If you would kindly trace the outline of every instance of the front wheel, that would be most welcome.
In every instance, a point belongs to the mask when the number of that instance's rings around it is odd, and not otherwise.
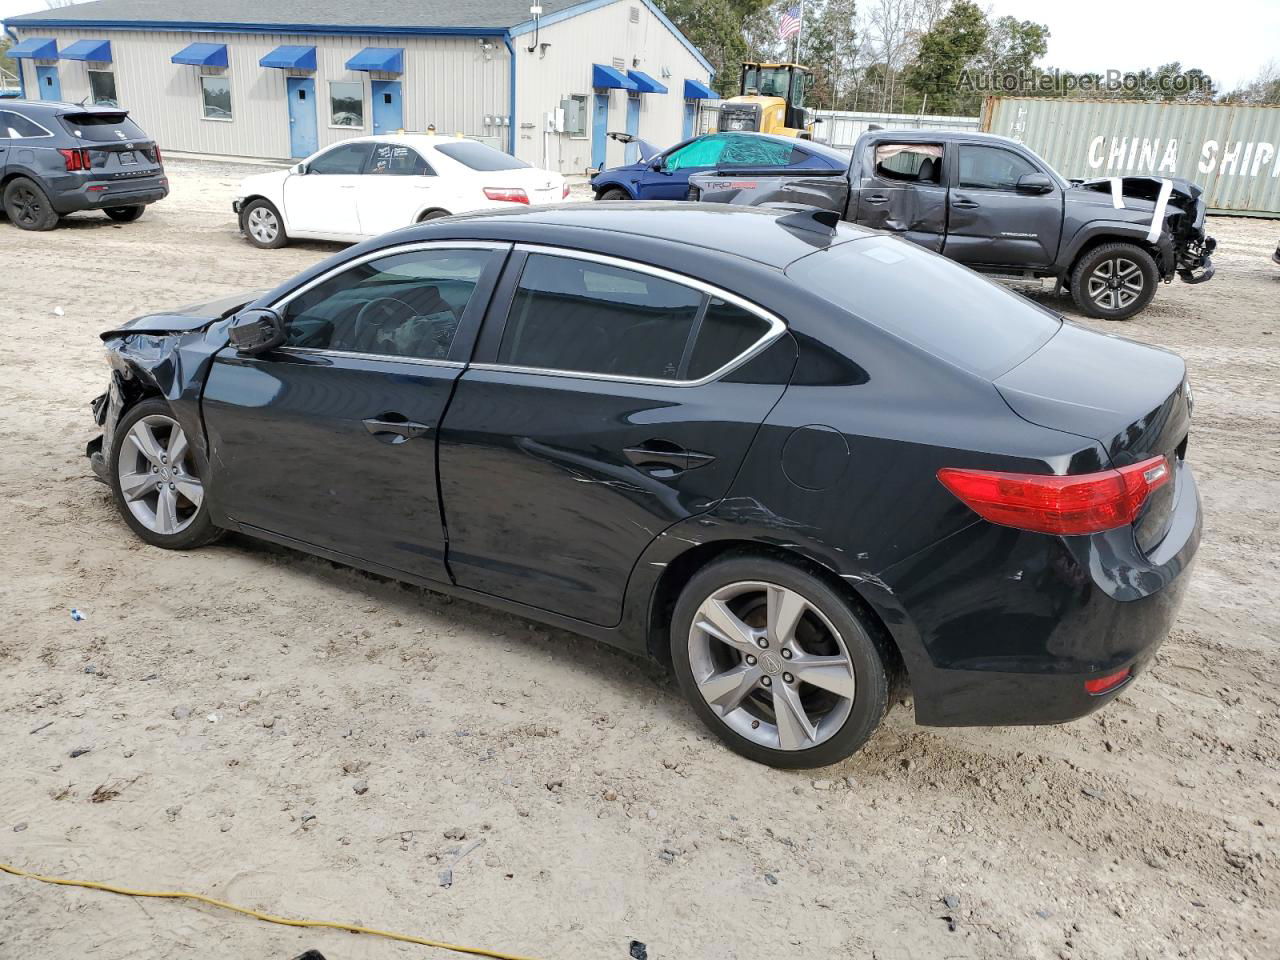
[[[115,503],[123,518],[139,537],[151,545],[178,550],[191,549],[212,541],[220,533],[210,519],[205,494],[203,465],[165,400],[154,398],[145,400],[128,410],[117,425],[111,452],[110,485]]]
[[[1154,296],[1159,277],[1154,259],[1148,251],[1132,243],[1116,242],[1101,245],[1088,252],[1077,263],[1071,275],[1070,288],[1073,299],[1081,311],[1090,317],[1112,320],[1126,320],[1143,310]]]
[[[629,195],[623,190],[619,188],[610,188],[603,191],[598,195],[597,200],[604,201],[625,201],[631,199]]]
[[[241,227],[244,234],[251,243],[259,248],[272,249],[284,246],[288,241],[281,216],[273,204],[263,199],[256,199],[247,204],[243,209],[241,215]]]
[[[105,214],[112,220],[119,223],[129,223],[137,221],[143,214],[145,207],[141,205],[105,208],[104,209]]]
[[[834,763],[855,753],[877,728],[887,709],[890,688],[888,670],[873,628],[847,600],[818,578],[786,563],[757,557],[741,556],[716,562],[693,577],[677,601],[671,628],[671,657],[681,689],[703,722],[734,751],[755,761],[779,768],[811,768]]]

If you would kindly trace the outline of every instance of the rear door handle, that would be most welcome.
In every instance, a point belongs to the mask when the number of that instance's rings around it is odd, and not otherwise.
[[[952,205],[954,208],[967,209],[972,209],[980,206],[977,202],[964,198],[959,198],[952,201]]]
[[[387,444],[400,444],[429,434],[433,428],[429,425],[410,421],[397,414],[384,414],[377,418],[363,419],[364,428],[376,439]]]
[[[660,476],[668,476],[707,465],[717,459],[712,455],[687,449],[675,443],[659,439],[652,439],[637,446],[624,449],[624,454],[630,462],[639,467],[650,471]]]
[[[866,197],[867,202],[873,204],[880,204],[888,202],[889,198],[886,196],[877,194]]]

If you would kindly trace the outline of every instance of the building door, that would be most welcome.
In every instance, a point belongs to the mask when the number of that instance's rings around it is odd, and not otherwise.
[[[373,104],[373,134],[378,135],[392,134],[404,128],[400,81],[391,81],[373,80],[371,84]]]
[[[592,157],[591,164],[594,169],[603,170],[606,162],[607,132],[609,109],[609,94],[596,93],[594,99],[594,108],[592,134]]]
[[[318,143],[314,80],[309,77],[288,77],[287,82],[287,93],[289,105],[289,113],[291,156],[297,158],[305,158],[316,152]]]
[[[634,137],[638,135],[641,103],[639,94],[632,94],[628,96],[626,126],[626,132]],[[625,156],[625,163],[630,164],[637,162],[639,158],[639,145],[633,142],[626,145]]]
[[[56,66],[36,66],[36,73],[40,100],[57,101],[62,100],[58,71]]]
[[[686,140],[694,137],[694,129],[698,111],[698,101],[694,100],[686,100],[684,106],[684,115],[682,131],[682,140]]]

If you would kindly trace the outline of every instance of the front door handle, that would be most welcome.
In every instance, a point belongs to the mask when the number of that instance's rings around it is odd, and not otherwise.
[[[429,434],[433,428],[429,425],[410,421],[397,414],[384,414],[377,418],[363,419],[364,428],[376,439],[387,444],[400,444]]]
[[[980,206],[977,202],[961,197],[952,201],[953,208],[968,209],[972,209]]]
[[[712,455],[687,449],[675,443],[659,439],[651,439],[637,446],[624,449],[624,454],[630,462],[659,476],[670,476],[707,465],[717,459]]]
[[[866,197],[867,202],[873,204],[882,204],[888,202],[889,198],[886,196],[877,194]]]

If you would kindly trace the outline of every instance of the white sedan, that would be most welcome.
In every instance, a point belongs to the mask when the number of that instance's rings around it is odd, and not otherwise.
[[[336,144],[287,169],[249,177],[242,181],[234,205],[244,236],[259,248],[281,247],[292,238],[355,242],[404,226],[457,213],[527,204],[557,203],[567,198],[570,188],[561,174],[533,168],[519,159],[476,140],[448,136],[407,134],[358,138]]]

